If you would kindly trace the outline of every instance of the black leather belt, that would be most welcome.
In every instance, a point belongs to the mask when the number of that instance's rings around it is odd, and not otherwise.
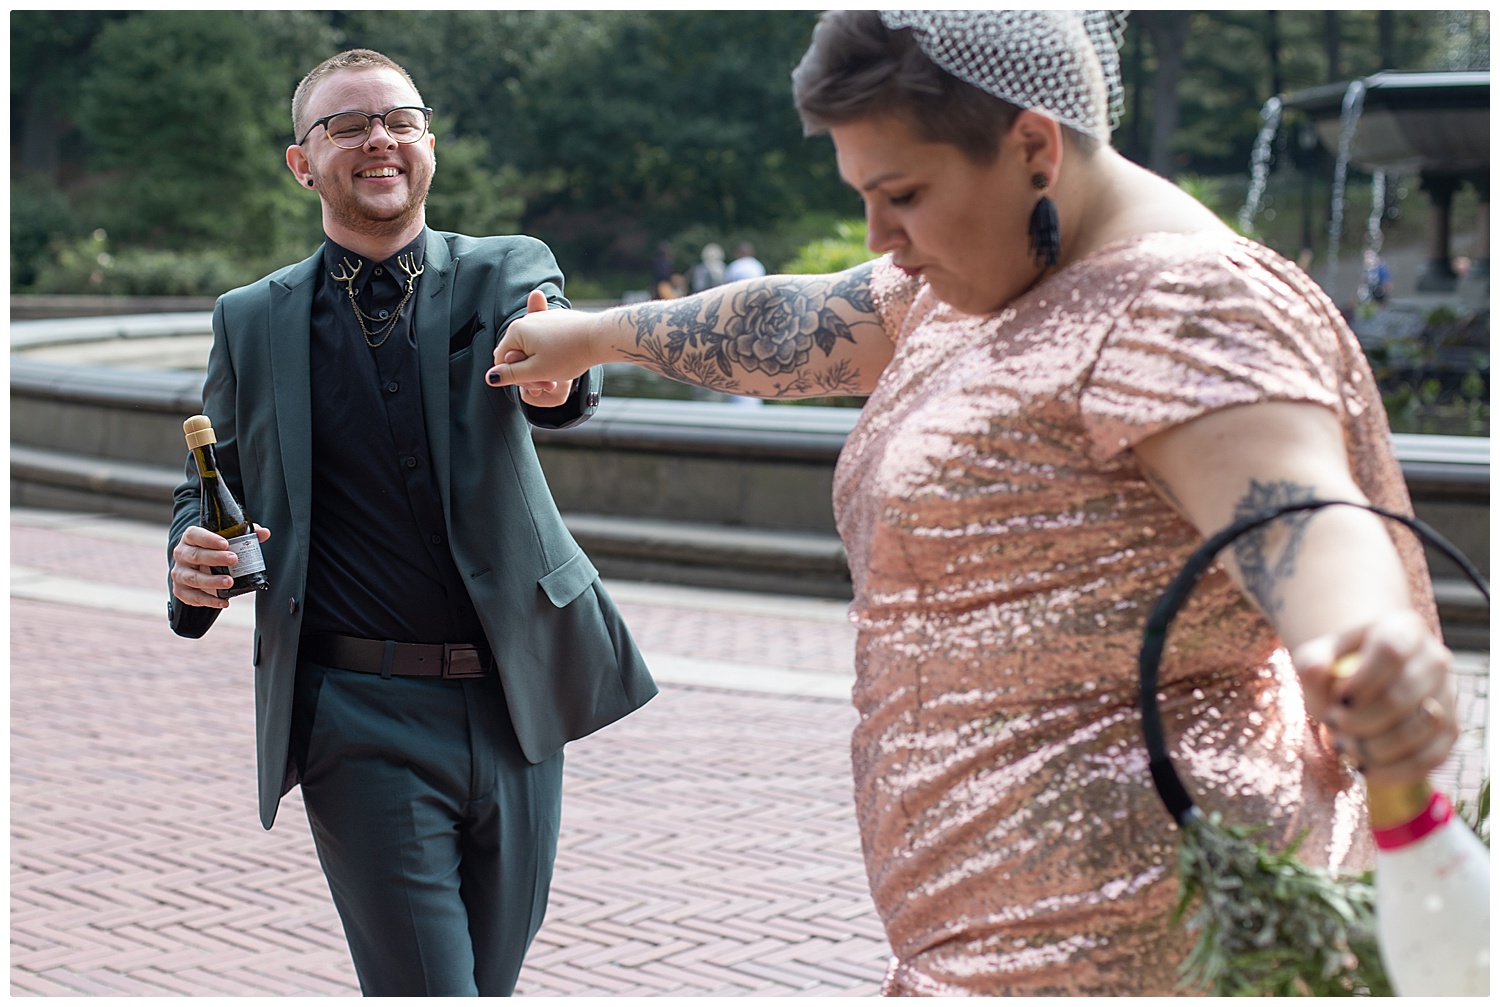
[[[447,679],[468,679],[482,677],[493,663],[488,647],[468,644],[415,644],[350,637],[333,634],[316,634],[302,637],[298,656],[330,667],[382,675],[409,677],[439,677]]]

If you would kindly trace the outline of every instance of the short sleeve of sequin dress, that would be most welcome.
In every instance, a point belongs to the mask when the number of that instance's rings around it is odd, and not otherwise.
[[[1357,340],[1330,299],[1302,270],[1267,248],[1248,240],[1210,235],[1161,235],[1149,237],[1136,251],[1135,267],[1154,275],[1128,307],[1101,346],[1097,360],[1079,398],[1082,421],[1091,438],[1095,459],[1107,461],[1152,435],[1219,409],[1270,401],[1306,402],[1330,408],[1343,424],[1352,476],[1372,503],[1411,514],[1410,496],[1390,443],[1387,417],[1372,372]],[[1392,536],[1404,563],[1415,603],[1436,627],[1436,611],[1421,545],[1404,531]]]
[[[1177,255],[1128,305],[1104,343],[1079,401],[1085,424],[1092,436],[1096,455],[1103,461],[1155,434],[1219,409],[1274,400],[1311,402],[1342,412],[1339,388],[1344,367],[1335,331],[1304,293],[1262,266],[1249,245],[1232,245],[1194,261]]]

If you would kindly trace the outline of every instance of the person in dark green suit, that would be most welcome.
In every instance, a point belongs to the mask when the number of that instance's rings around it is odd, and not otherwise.
[[[271,588],[257,594],[253,654],[261,820],[270,829],[281,797],[299,782],[315,841],[365,995],[509,995],[544,913],[558,836],[563,746],[639,708],[657,692],[640,654],[592,564],[569,534],[550,495],[530,439],[529,426],[564,427],[585,420],[597,406],[602,372],[499,391],[483,381],[499,336],[512,319],[565,302],[560,271],[545,244],[527,237],[471,237],[428,229],[423,208],[436,163],[430,116],[407,72],[379,53],[355,49],[326,61],[304,78],[292,102],[296,137],[286,160],[297,181],[320,194],[326,241],[313,256],[218,299],[203,408],[214,424],[221,474],[258,527]],[[198,476],[192,460],[176,495],[170,542],[170,625],[180,636],[202,637],[228,602],[215,595],[235,557],[224,539],[201,528]]]

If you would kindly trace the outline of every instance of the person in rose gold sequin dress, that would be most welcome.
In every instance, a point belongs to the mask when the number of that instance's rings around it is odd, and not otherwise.
[[[1205,534],[1273,504],[1318,496],[1411,509],[1371,371],[1334,305],[1298,267],[1230,230],[1176,187],[1121,158],[1106,145],[1111,52],[1084,11],[882,12],[826,13],[794,78],[800,114],[811,129],[831,132],[842,175],[864,197],[874,262],[834,276],[773,276],[726,286],[693,298],[590,315],[557,311],[515,322],[497,347],[492,383],[566,378],[595,363],[624,359],[703,386],[770,399],[852,392],[870,396],[838,462],[834,507],[853,573],[859,722],[852,740],[855,801],[871,888],[893,949],[887,994],[1173,994],[1189,938],[1173,921],[1177,836],[1152,787],[1135,704],[1136,656],[1147,610]],[[1209,571],[1176,623],[1160,687],[1174,758],[1204,808],[1270,826],[1268,835],[1315,863],[1362,870],[1371,862],[1361,789],[1335,748],[1347,749],[1371,781],[1412,781],[1441,763],[1457,734],[1453,684],[1420,547],[1352,507],[1276,523]],[[1030,221],[1045,198],[1057,209],[1057,254]],[[1336,686],[1327,672],[1336,654],[1360,651],[1361,670]]]

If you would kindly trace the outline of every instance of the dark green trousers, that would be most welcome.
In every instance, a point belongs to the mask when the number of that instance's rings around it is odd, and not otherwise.
[[[562,754],[532,765],[519,750],[497,676],[455,681],[380,676],[304,663],[298,670],[291,745],[316,848],[344,929],[363,994],[384,996],[511,995],[527,948],[542,923],[554,862],[560,821]]]

